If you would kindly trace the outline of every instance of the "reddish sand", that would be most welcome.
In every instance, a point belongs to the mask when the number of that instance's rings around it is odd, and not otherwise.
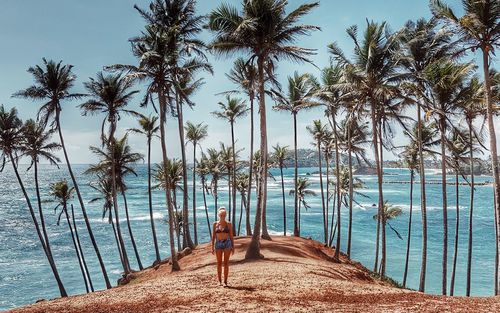
[[[242,237],[235,240],[236,251],[231,260],[229,287],[219,287],[216,278],[215,258],[211,253],[208,245],[201,245],[190,254],[180,260],[182,271],[171,273],[169,265],[165,264],[134,274],[135,278],[127,285],[95,293],[42,302],[15,310],[10,312],[173,312],[308,312],[332,311],[340,312],[500,312],[500,297],[476,298],[432,296],[408,290],[396,288],[387,283],[374,279],[364,267],[342,256],[340,264],[332,261],[333,250],[324,247],[316,241],[294,237],[273,237],[273,241],[262,241],[262,252],[265,258],[257,261],[244,261],[245,250],[250,238]]]

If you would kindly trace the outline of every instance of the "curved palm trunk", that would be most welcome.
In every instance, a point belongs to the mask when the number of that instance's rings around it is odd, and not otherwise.
[[[135,240],[132,230],[130,221],[129,214],[128,206],[126,196],[124,191],[122,189],[122,195],[124,203],[126,216],[128,230],[130,238],[134,251],[137,261],[138,265],[141,271],[143,267],[140,257]]]
[[[38,163],[36,159],[34,162],[34,169],[35,187],[38,209],[40,220],[41,229],[44,237],[46,247],[49,254],[52,255],[52,252],[49,240],[48,234],[46,230],[45,221],[43,212],[42,208],[40,191],[39,187],[38,170]]]
[[[240,236],[241,225],[243,214],[243,206],[245,205],[246,201],[244,194],[241,194],[240,205],[240,214],[239,218],[238,227],[237,236]]]
[[[323,227],[324,229],[324,237],[325,245],[329,244],[328,243],[328,223],[326,213],[323,182],[322,168],[321,151],[321,142],[319,139],[317,143],[318,151],[318,161],[320,181],[320,184],[322,203]]]
[[[283,170],[283,166],[281,163],[280,167],[281,183],[282,191],[282,195],[283,213],[283,231],[285,237],[286,235],[286,209],[285,196],[284,181]]]
[[[180,270],[175,249],[174,228],[174,214],[172,206],[171,195],[170,191],[166,187],[165,190],[166,202],[169,218],[169,238],[171,257],[172,271],[176,271]],[[166,99],[164,93],[161,88],[158,93],[160,104],[160,133],[162,153],[162,160],[163,164],[167,163],[166,130],[165,132],[166,116]],[[168,175],[165,175],[165,186],[169,186],[170,183]]]
[[[193,141],[193,166],[192,179],[193,183],[192,198],[193,203],[192,206],[193,213],[194,235],[194,245],[198,245],[197,221],[196,204],[196,162],[197,164],[196,157],[196,147],[197,143]]]
[[[417,119],[418,127],[417,127],[419,162],[419,172],[420,180],[421,200],[420,207],[421,205],[422,223],[422,245],[421,266],[419,284],[419,291],[424,293],[425,289],[426,268],[427,262],[427,222],[426,199],[425,176],[424,160],[423,153],[422,131],[421,110],[421,105],[419,101],[417,104]]]
[[[112,226],[113,233],[115,241],[119,255],[121,264],[122,264],[123,267],[124,259],[123,261],[123,256],[120,244],[117,233],[117,229],[116,229],[111,208],[109,210],[109,222]]]
[[[182,106],[181,104],[176,93],[176,99],[178,126],[179,135],[181,148],[181,152],[183,173],[183,192],[182,190],[183,198],[183,238],[184,244],[182,246],[192,248],[195,246],[193,242],[190,234],[189,223],[188,200],[188,192],[187,167],[187,161],[186,156],[184,135],[183,112]],[[196,227],[196,225],[193,226]]]
[[[93,234],[89,220],[86,211],[83,199],[80,192],[75,176],[72,169],[66,149],[60,121],[60,110],[57,110],[56,113],[56,119],[55,119],[59,137],[63,152],[64,156],[73,185],[75,189],[87,230],[93,247],[96,254],[107,289],[112,287],[108,277],[106,269],[95,238]]]
[[[179,219],[178,219],[180,215],[179,216],[177,201],[177,192],[174,186],[173,197],[173,203],[175,210],[175,227],[177,239],[177,245],[178,251],[181,251],[182,250],[180,237],[181,237],[181,231],[179,223]]]
[[[298,185],[297,187],[298,179],[298,164],[297,141],[297,113],[293,111],[294,137],[294,236],[300,236],[300,211],[298,208],[299,203],[298,202]]]
[[[208,231],[210,238],[211,241],[212,239],[212,234],[210,224],[208,209],[206,201],[205,182],[205,180],[202,176],[201,184],[202,182],[202,191],[204,203],[206,218],[207,223]]]
[[[329,246],[332,247],[335,233],[336,225],[334,229],[335,219],[334,220],[335,215],[335,210],[337,198],[337,194],[336,191],[333,195],[332,208],[331,220],[330,227],[330,233],[329,242]]]
[[[44,240],[42,231],[41,231],[29,197],[26,190],[18,171],[15,161],[11,153],[9,157],[13,167],[15,174],[24,196],[28,206],[33,223],[34,223],[36,232],[48,261],[52,271],[57,283],[61,297],[68,297],[64,286],[61,280],[53,258],[52,254],[48,252],[47,246]]]
[[[494,182],[494,195],[495,199],[494,204],[495,204],[494,209],[497,218],[495,222],[496,228],[496,244],[495,281],[495,295],[499,295],[499,287],[500,281],[498,275],[500,265],[499,261],[500,255],[500,251],[498,247],[500,242],[500,218],[498,218],[500,215],[500,175],[496,139],[495,124],[493,118],[493,105],[491,97],[491,83],[489,73],[489,49],[483,48],[483,68],[485,93],[487,112],[487,121],[489,133],[490,149]]]
[[[91,291],[94,292],[94,289],[90,273],[86,262],[85,255],[84,255],[80,240],[77,226],[75,218],[75,216],[73,204],[71,204],[71,215],[73,224],[73,228],[75,233],[75,236],[79,251],[80,251],[82,263],[83,264],[89,285]]]
[[[250,212],[252,183],[253,173],[253,167],[254,141],[254,98],[253,93],[250,96],[250,145],[249,168],[249,180],[247,193],[246,214],[246,235],[251,237],[252,231],[250,221]]]
[[[334,258],[336,261],[340,260],[341,238],[341,218],[340,211],[342,202],[340,196],[340,156],[338,144],[337,126],[334,118],[333,120],[335,122],[333,123],[334,129],[335,151],[336,177],[337,186],[336,187],[337,201],[336,205],[337,211],[337,223],[338,233],[336,243]]]
[[[152,197],[151,174],[151,137],[148,137],[148,162],[147,166],[148,174],[148,201],[149,207],[150,219],[152,234],[154,245],[156,260],[155,258],[155,263],[159,263],[161,260],[155,226],[153,210]]]
[[[380,276],[385,277],[386,266],[387,260],[386,234],[386,229],[387,221],[384,217],[384,209],[383,207],[384,203],[382,197],[382,207],[381,211],[382,215],[381,232],[381,241],[382,247],[381,251],[382,253],[380,267]],[[383,196],[383,161],[383,141],[382,132],[383,128],[382,121],[378,128],[379,134],[379,145],[380,151],[379,153],[380,157],[379,176],[378,181],[379,193]]]
[[[403,288],[406,288],[407,276],[408,272],[409,260],[410,251],[411,239],[412,217],[413,205],[413,191],[414,175],[414,171],[412,168],[410,171],[410,207],[408,225],[407,246],[406,251],[405,266],[403,278]]]
[[[451,277],[450,292],[450,296],[454,296],[455,279],[457,259],[458,250],[459,230],[459,220],[460,216],[459,209],[459,181],[458,164],[456,164],[455,175],[455,181],[456,203],[456,216],[455,233],[454,250],[452,270]]]
[[[383,197],[381,168],[379,150],[379,140],[378,121],[376,117],[375,108],[375,104],[372,103],[371,110],[372,132],[373,137],[372,141],[374,148],[374,154],[376,166],[378,183],[378,216],[377,220],[376,251],[374,268],[373,272],[378,272],[378,264],[380,236],[380,225],[383,229],[383,224],[381,221],[383,214]],[[384,256],[383,257],[384,251],[382,251],[381,269],[381,276],[385,275],[385,266],[383,266]],[[384,250],[384,247],[381,249]],[[383,269],[384,273],[382,274]]]
[[[329,166],[330,160],[328,154],[329,154],[328,151],[325,151],[324,153],[326,166],[325,164],[326,172],[326,190],[325,195],[326,193],[325,202],[325,212],[327,228],[328,228],[329,208],[329,180],[330,182],[329,173],[330,169]],[[329,237],[329,234],[327,230],[327,237]]]
[[[228,209],[227,207],[228,213],[228,219],[231,223],[232,219],[232,169],[230,168],[228,168],[228,173],[227,171],[228,179]]]
[[[352,228],[353,210],[353,183],[354,183],[353,179],[352,158],[351,135],[351,130],[349,130],[348,137],[348,159],[349,181],[349,216],[348,227],[347,250],[347,255],[349,259],[351,255]]]
[[[234,223],[235,225],[237,220],[236,213],[236,160],[235,145],[234,126],[234,122],[232,122],[231,125],[231,132],[232,152],[232,198],[233,218]]]
[[[71,237],[75,251],[75,253],[77,257],[79,266],[84,282],[87,294],[90,291],[88,282],[87,281],[87,276],[85,271],[83,265],[78,247],[75,239],[75,235],[73,231],[73,230],[67,210],[67,205],[65,204],[64,203],[63,208],[65,215],[66,220],[70,231]]]
[[[259,189],[257,197],[257,204],[255,216],[254,232],[250,243],[246,252],[245,259],[258,259],[262,257],[260,253],[260,240],[262,221],[262,209],[266,202],[267,176],[268,169],[267,158],[268,151],[267,150],[267,137],[266,116],[264,80],[264,57],[260,55],[257,62],[258,63],[259,81],[259,102],[260,124],[260,149],[261,153],[260,158]]]
[[[472,257],[473,243],[473,220],[474,198],[474,193],[475,189],[474,182],[474,164],[472,134],[472,120],[468,118],[469,136],[469,147],[470,177],[470,201],[469,216],[468,239],[468,244],[467,267],[466,296],[470,296],[471,286]]]
[[[446,122],[442,116],[440,119],[441,143],[441,173],[442,185],[443,217],[443,245],[442,268],[442,294],[445,295],[447,294],[447,268],[448,246],[448,231],[447,208],[447,187],[446,180],[447,182],[446,165],[446,153],[445,146],[446,138],[445,136]]]

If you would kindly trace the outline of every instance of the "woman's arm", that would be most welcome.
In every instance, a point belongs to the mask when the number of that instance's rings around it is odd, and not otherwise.
[[[229,223],[230,233],[231,247],[231,251],[233,255],[234,253],[234,242],[233,227],[232,223]]]
[[[214,246],[216,238],[216,223],[213,223],[213,228],[211,244],[211,251],[213,255],[214,252]]]

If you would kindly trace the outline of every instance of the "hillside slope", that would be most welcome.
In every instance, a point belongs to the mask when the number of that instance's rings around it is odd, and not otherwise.
[[[215,257],[211,254],[209,245],[205,244],[200,246],[189,255],[180,260],[182,271],[170,274],[169,264],[165,264],[134,274],[135,278],[127,285],[100,292],[43,302],[13,310],[12,313],[53,312],[181,312],[186,311],[213,312],[217,311],[232,312],[259,312],[282,311],[292,312],[313,311],[360,312],[404,312],[408,311],[429,312],[443,312],[447,311],[460,312],[500,312],[500,297],[482,298],[473,298],[432,296],[408,290],[396,288],[385,282],[372,278],[369,272],[362,266],[343,257],[340,264],[332,261],[333,250],[324,247],[316,241],[294,237],[277,237],[270,241],[262,241],[262,249],[265,259],[251,262],[244,261],[245,249],[249,241],[249,237],[240,237],[235,240],[236,251],[231,260],[230,287],[219,287],[216,278]]]

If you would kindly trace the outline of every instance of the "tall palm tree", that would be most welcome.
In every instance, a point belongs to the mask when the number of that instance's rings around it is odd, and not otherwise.
[[[403,44],[403,49],[402,54],[399,59],[403,72],[410,80],[411,92],[409,93],[414,95],[417,106],[417,141],[419,158],[420,194],[420,203],[422,219],[422,241],[421,264],[419,284],[419,292],[425,292],[425,283],[427,263],[427,214],[425,177],[423,139],[422,137],[423,133],[422,109],[428,108],[429,104],[425,103],[423,95],[427,90],[427,86],[425,80],[424,71],[428,65],[436,61],[445,57],[449,57],[452,53],[452,45],[450,45],[450,32],[442,30],[436,31],[437,22],[435,18],[428,21],[424,19],[420,19],[416,22],[410,21],[405,24],[405,30],[402,38]]]
[[[99,71],[96,78],[92,78],[83,84],[91,97],[92,98],[80,105],[83,115],[93,115],[101,113],[105,115],[101,128],[101,134],[102,144],[110,147],[109,151],[114,151],[116,143],[115,134],[118,120],[121,118],[121,114],[133,114],[136,113],[126,108],[132,98],[139,91],[135,90],[130,90],[133,84],[133,80],[126,79],[120,74],[115,74],[105,75]],[[118,210],[116,174],[115,158],[111,158],[110,171],[112,186],[113,202],[115,213],[115,218],[118,218]],[[124,245],[122,240],[121,240],[124,263],[124,270],[126,274],[130,272],[130,266]],[[106,124],[109,128],[107,135],[105,130]],[[138,258],[139,267],[143,268]],[[117,228],[120,229],[118,221],[117,222]]]
[[[298,184],[297,188],[290,190],[289,193],[291,195],[295,193],[295,190],[297,190],[298,196],[299,205],[298,208],[299,213],[298,216],[298,222],[299,232],[300,230],[300,214],[302,206],[303,206],[306,210],[310,208],[309,204],[306,201],[306,197],[309,196],[317,196],[317,195],[313,190],[309,189],[311,184],[307,178],[302,177],[298,179],[297,184]]]
[[[473,51],[480,50],[482,54],[482,64],[484,79],[484,98],[486,106],[486,113],[489,135],[490,151],[491,155],[494,180],[495,198],[495,215],[500,215],[500,172],[498,158],[495,125],[493,118],[494,112],[494,104],[492,100],[490,69],[490,59],[494,51],[495,46],[500,45],[500,3],[495,0],[484,0],[480,1],[472,0],[462,0],[462,5],[464,12],[463,17],[457,17],[451,8],[446,5],[440,0],[431,0],[431,9],[434,15],[445,20],[449,24],[462,40],[465,47],[464,49]],[[495,295],[499,294],[500,281],[498,275],[500,250],[497,248],[496,255],[495,288]],[[500,243],[500,219],[496,219],[496,241]]]
[[[448,163],[453,170],[455,175],[455,194],[456,214],[455,231],[454,248],[450,286],[450,296],[454,296],[457,257],[458,253],[459,230],[460,224],[459,188],[459,176],[463,174],[461,166],[463,164],[467,161],[469,153],[469,141],[466,137],[465,130],[454,128],[449,135],[447,143],[447,147],[450,153]]]
[[[289,151],[287,146],[280,146],[278,142],[273,148],[274,151],[273,156],[275,166],[277,166],[280,170],[282,193],[283,217],[283,231],[285,237],[286,235],[286,212],[285,193],[284,180],[283,169],[285,166],[285,161],[287,160]]]
[[[213,148],[209,148],[211,149],[207,149],[207,154],[202,154],[202,158],[206,159],[207,170],[211,177],[210,186],[210,192],[214,200],[214,218],[217,219],[218,201],[218,184],[219,180],[223,174],[225,169],[224,170],[224,165],[222,161],[220,152]]]
[[[34,77],[35,84],[14,94],[15,97],[20,97],[30,99],[34,101],[46,101],[40,108],[38,112],[38,120],[45,125],[52,119],[51,127],[57,129],[64,156],[73,185],[75,189],[89,236],[100,266],[105,282],[107,289],[111,288],[111,284],[108,277],[107,272],[91,227],[83,199],[76,180],[66,148],[62,131],[60,116],[62,109],[61,102],[68,100],[80,99],[82,95],[70,92],[76,78],[72,71],[73,65],[63,65],[62,62],[56,62],[42,58],[43,64],[28,68],[28,72]]]
[[[67,295],[65,288],[61,280],[52,255],[47,248],[44,237],[37,219],[29,196],[20,175],[18,171],[17,162],[20,147],[23,136],[23,125],[17,114],[17,110],[13,108],[8,112],[3,105],[0,105],[0,149],[2,153],[0,156],[2,165],[1,164],[0,170],[4,169],[6,162],[10,162],[14,170],[15,174],[24,196],[32,219],[35,227],[36,232],[57,283],[61,297],[66,297]]]
[[[156,260],[154,264],[158,264],[161,260],[155,226],[154,221],[152,198],[151,171],[151,145],[153,136],[157,136],[159,130],[159,126],[157,125],[158,117],[154,116],[148,116],[141,115],[138,121],[140,128],[135,128],[129,129],[129,131],[146,136],[148,149],[147,155],[148,182],[148,198],[149,208],[151,227],[155,251]]]
[[[202,151],[202,155],[199,161],[195,161],[197,164],[196,170],[196,174],[200,177],[202,189],[203,198],[205,210],[206,219],[207,223],[207,227],[210,238],[212,241],[212,228],[210,222],[207,203],[206,198],[206,194],[208,190],[207,181],[207,176],[209,173],[208,162],[205,154]]]
[[[321,152],[322,142],[325,136],[328,136],[328,130],[327,126],[322,124],[321,120],[314,120],[312,125],[306,127],[310,134],[312,135],[316,145],[318,154],[318,166],[319,170],[320,184],[322,203],[322,209],[324,232],[324,236],[325,244],[329,243],[328,242],[328,223],[325,204],[325,197],[323,184],[322,161],[322,154]],[[335,250],[340,249],[338,245]]]
[[[84,267],[85,262],[84,257],[82,259],[83,254],[78,245],[75,236],[68,212],[68,202],[71,200],[74,189],[73,187],[70,188],[65,180],[57,182],[50,185],[51,192],[49,193],[57,200],[57,204],[54,209],[56,212],[59,207],[61,211],[58,215],[58,220],[57,224],[59,225],[62,213],[64,214],[69,228],[73,244],[78,261],[81,273],[83,277],[84,282],[87,293],[90,291],[89,286],[93,286],[92,285],[91,279],[86,264]]]
[[[197,168],[196,149],[200,142],[208,136],[207,130],[208,126],[202,123],[196,124],[196,125],[188,121],[185,126],[186,136],[187,143],[191,142],[193,146],[193,172],[192,176],[193,184],[192,196],[192,200],[193,204],[192,207],[193,213],[194,235],[195,245],[198,245],[197,223],[196,212],[196,178]],[[204,183],[202,187],[204,188]]]
[[[38,165],[41,160],[45,160],[56,167],[60,160],[54,153],[58,151],[61,147],[59,144],[50,141],[55,130],[51,130],[45,131],[44,126],[30,119],[26,121],[23,127],[23,139],[19,148],[22,156],[27,156],[30,160],[30,165],[27,170],[34,168],[34,177],[36,196],[41,227],[48,253],[49,252],[52,256],[52,251],[45,223],[45,218],[43,213],[42,202],[40,191],[38,172]]]
[[[440,134],[441,156],[441,166],[443,213],[443,248],[442,271],[442,294],[446,296],[447,286],[447,263],[448,241],[447,198],[447,186],[446,182],[447,178],[446,163],[446,141],[447,143],[446,133],[449,128],[450,121],[449,120],[456,112],[458,104],[461,100],[464,90],[462,87],[468,77],[474,68],[474,64],[459,64],[449,60],[435,62],[429,65],[425,71],[425,75],[430,91],[432,98],[427,100],[432,106],[427,113],[428,116],[434,116],[436,122],[436,126],[439,130]]]
[[[347,33],[354,43],[354,51],[353,62],[346,58],[343,52],[335,43],[329,45],[329,51],[335,60],[343,66],[345,78],[350,90],[355,90],[359,105],[369,104],[369,114],[372,125],[372,141],[375,161],[377,170],[378,188],[378,211],[380,216],[377,220],[377,238],[374,271],[378,271],[379,231],[380,226],[382,253],[380,275],[385,277],[386,261],[386,238],[385,223],[378,223],[382,220],[383,208],[384,204],[382,187],[383,175],[380,151],[383,149],[379,138],[382,132],[382,111],[387,105],[388,99],[396,99],[400,91],[397,85],[397,59],[396,54],[400,45],[399,40],[401,33],[390,33],[385,22],[379,23],[367,20],[367,26],[361,40],[358,39],[357,26],[352,26],[347,29]],[[365,109],[362,107],[355,111]]]
[[[301,110],[310,108],[318,105],[314,98],[317,89],[317,85],[310,74],[303,74],[299,75],[296,71],[293,77],[288,76],[288,92],[286,97],[277,95],[277,102],[273,109],[280,111],[286,111],[291,113],[293,118],[294,136],[294,185],[296,189],[299,187],[298,180],[298,168],[297,139],[298,135],[297,126],[297,115]],[[298,191],[294,190],[294,236],[300,236],[299,225],[298,221],[299,207]]]
[[[247,201],[246,196],[247,198],[246,193],[248,190],[248,184],[249,180],[248,178],[248,174],[244,173],[238,173],[236,177],[236,188],[239,193],[240,193],[240,214],[237,229],[237,235],[239,236],[240,234],[242,218],[243,218],[243,209],[245,206],[245,211],[247,211],[246,205]]]
[[[247,259],[261,258],[260,247],[261,223],[262,208],[267,204],[267,177],[268,167],[267,124],[265,98],[265,76],[274,77],[273,69],[276,62],[282,59],[286,59],[298,62],[311,62],[308,58],[315,51],[294,45],[299,36],[304,35],[320,28],[310,25],[298,24],[300,18],[307,14],[314,8],[318,6],[319,2],[304,4],[287,14],[285,11],[288,1],[278,0],[257,0],[255,1],[242,1],[241,13],[237,8],[227,4],[222,4],[209,14],[208,28],[216,35],[210,46],[219,55],[230,55],[238,53],[246,53],[250,64],[257,64],[258,80],[259,84],[258,91],[260,122],[260,135],[261,165],[260,186],[257,201],[256,215],[253,237],[245,255]]]
[[[221,111],[215,111],[211,113],[217,117],[225,120],[230,123],[231,131],[232,160],[231,172],[228,177],[228,185],[230,185],[230,190],[232,190],[232,202],[228,209],[231,211],[231,207],[232,209],[233,219],[236,219],[236,174],[236,154],[234,129],[234,125],[237,119],[243,117],[248,113],[248,109],[245,103],[242,99],[236,98],[232,98],[229,94],[226,97],[226,103],[220,102],[218,104]],[[229,214],[229,218],[231,219],[231,214]]]
[[[228,74],[225,74],[231,82],[235,84],[246,94],[249,99],[250,105],[249,112],[250,110],[250,141],[249,158],[248,189],[246,193],[247,199],[246,206],[246,210],[250,211],[253,170],[253,166],[251,166],[252,160],[254,153],[254,101],[258,92],[258,76],[257,69],[254,64],[247,63],[243,58],[237,58],[234,63],[233,67]],[[251,235],[251,229],[247,226],[247,235]]]

